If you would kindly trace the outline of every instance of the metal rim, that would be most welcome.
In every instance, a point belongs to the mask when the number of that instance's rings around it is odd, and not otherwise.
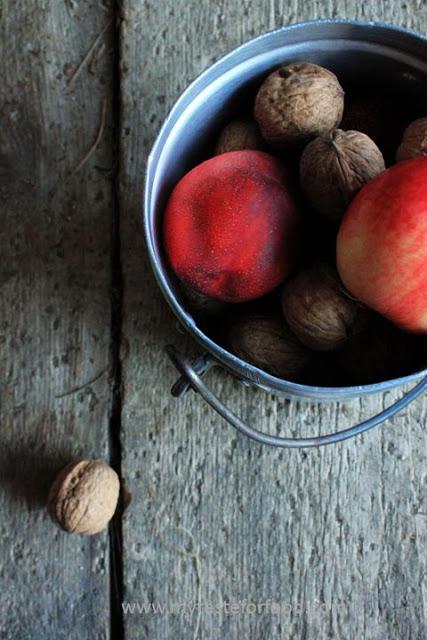
[[[354,437],[374,428],[395,415],[407,406],[424,392],[427,388],[427,376],[425,378],[393,404],[379,413],[364,421],[346,429],[328,434],[308,437],[288,437],[272,435],[264,432],[247,424],[225,405],[215,393],[205,384],[200,375],[187,359],[181,356],[175,348],[169,345],[166,350],[173,363],[194,390],[199,393],[206,402],[233,427],[240,433],[261,444],[282,448],[319,447],[337,443]]]
[[[417,43],[426,43],[427,38],[409,29],[380,22],[370,22],[335,19],[331,20],[323,20],[302,22],[270,31],[255,37],[229,52],[201,73],[187,88],[178,99],[167,117],[155,141],[147,161],[144,200],[144,229],[146,245],[152,268],[158,284],[166,300],[181,324],[200,345],[210,353],[213,358],[238,376],[260,387],[281,393],[287,393],[298,397],[327,398],[338,400],[342,397],[347,399],[385,391],[401,385],[417,381],[427,373],[427,368],[409,375],[372,384],[340,387],[327,387],[304,385],[277,378],[247,363],[221,347],[199,329],[191,315],[181,305],[160,265],[153,239],[151,224],[151,193],[155,175],[154,162],[161,154],[164,144],[173,128],[173,121],[187,99],[196,90],[201,89],[204,81],[235,57],[237,53],[251,47],[255,43],[272,37],[278,34],[326,26],[337,26],[336,39],[339,34],[339,28],[344,26],[359,29],[371,27],[392,35],[398,33],[407,35]],[[329,39],[334,37],[329,34]]]

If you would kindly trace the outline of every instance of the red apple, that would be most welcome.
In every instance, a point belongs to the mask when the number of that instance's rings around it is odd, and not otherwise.
[[[427,333],[427,158],[422,157],[406,161],[394,166],[381,174],[366,185],[353,200],[345,215],[339,230],[337,241],[337,267],[344,284],[352,295],[402,328],[419,333]]]
[[[169,261],[177,276],[184,282],[205,295],[228,302],[243,302],[263,296],[278,286],[294,267],[299,243],[300,218],[292,194],[290,179],[277,159],[264,152],[246,150],[221,154],[198,165],[183,177],[175,187],[166,207],[163,228],[164,247]]]

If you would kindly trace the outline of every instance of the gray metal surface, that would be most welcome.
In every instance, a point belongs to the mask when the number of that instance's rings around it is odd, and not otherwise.
[[[201,376],[205,372],[204,368],[200,374],[195,367],[173,347],[169,346],[166,351],[182,376],[171,390],[174,395],[178,395],[177,391],[181,391],[184,380],[220,415],[240,433],[262,444],[284,448],[315,447],[338,443],[363,433],[371,429],[392,417],[411,403],[427,390],[427,376],[422,379],[418,384],[392,405],[366,420],[346,429],[322,435],[306,437],[285,437],[266,433],[252,426],[240,418],[221,401],[217,395],[206,385]]]

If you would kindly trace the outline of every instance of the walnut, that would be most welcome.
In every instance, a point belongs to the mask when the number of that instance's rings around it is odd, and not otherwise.
[[[405,129],[402,141],[396,152],[396,161],[399,162],[411,158],[422,156],[427,156],[427,116],[414,121]]]
[[[238,357],[277,377],[291,378],[299,375],[308,362],[310,357],[308,350],[297,340],[280,316],[259,314],[239,317],[232,326],[229,335],[229,339],[232,350]]]
[[[254,120],[244,119],[237,119],[232,121],[223,128],[219,135],[217,142],[215,146],[214,155],[218,155],[227,152],[241,150],[265,150],[265,143]]]
[[[256,97],[254,115],[263,136],[270,144],[279,148],[290,148],[300,146],[317,136],[329,132],[338,126],[343,115],[344,99],[344,92],[335,75],[330,71],[312,63],[293,63],[282,67],[269,75],[263,83]]]
[[[358,315],[359,305],[347,296],[336,272],[326,264],[320,263],[307,268],[297,274],[285,284],[282,296],[282,308],[284,316],[290,328],[301,342],[311,349],[318,351],[329,351],[341,347],[347,340]]]
[[[114,514],[118,501],[120,484],[116,472],[101,460],[81,460],[67,465],[56,478],[50,490],[48,501],[48,509],[54,521],[63,529],[68,532],[92,535],[104,529]]]
[[[357,131],[343,131],[339,129],[327,135],[319,137],[309,143],[302,154],[300,162],[300,175],[301,185],[312,205],[319,213],[331,219],[339,219],[344,213],[351,200],[362,187],[385,169],[384,159],[381,152],[373,141],[366,135]]]

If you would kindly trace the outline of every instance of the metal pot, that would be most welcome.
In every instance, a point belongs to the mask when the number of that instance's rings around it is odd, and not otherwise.
[[[200,393],[211,406],[240,432],[262,443],[282,447],[318,446],[338,442],[370,429],[397,413],[427,389],[427,369],[404,377],[369,385],[332,388],[308,386],[276,378],[233,355],[204,334],[184,304],[163,255],[161,236],[161,219],[167,197],[180,177],[202,159],[201,153],[232,109],[242,94],[257,86],[264,75],[277,66],[288,61],[300,60],[316,62],[335,71],[340,78],[352,78],[361,83],[382,84],[395,87],[415,101],[423,100],[426,105],[427,69],[427,38],[412,32],[381,24],[335,20],[304,23],[283,28],[260,36],[241,46],[218,61],[193,82],[176,103],[162,128],[149,157],[146,176],[144,221],[147,247],[153,270],[164,296],[182,325],[203,348],[204,354],[193,364],[172,347],[166,349],[182,376],[171,390],[176,397],[191,387]],[[311,438],[286,438],[266,434],[247,425],[233,413],[216,397],[201,378],[211,366],[219,364],[245,382],[270,392],[312,401],[340,401],[381,392],[412,382],[418,383],[395,404],[365,422],[339,432]]]

